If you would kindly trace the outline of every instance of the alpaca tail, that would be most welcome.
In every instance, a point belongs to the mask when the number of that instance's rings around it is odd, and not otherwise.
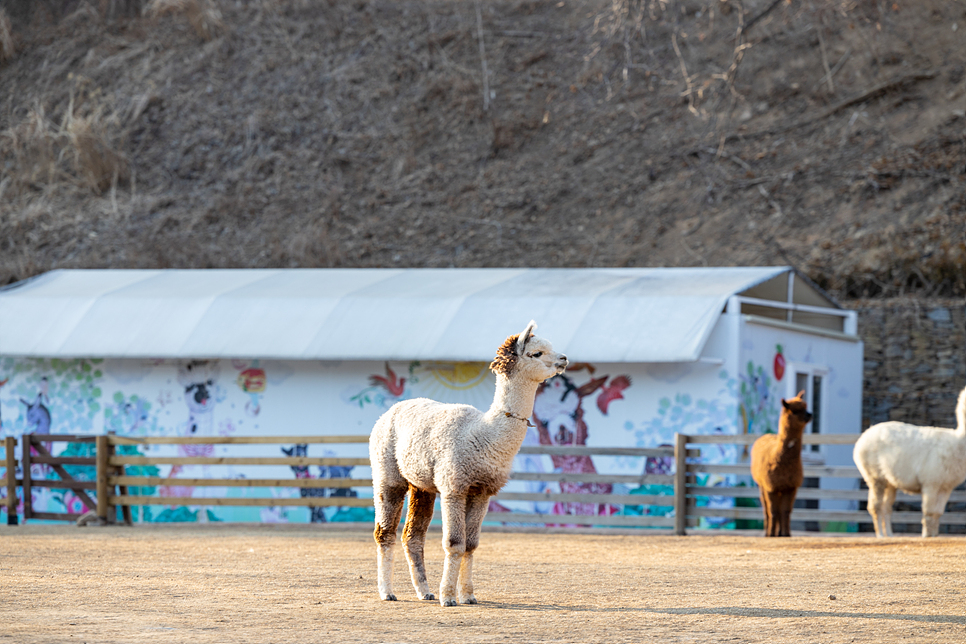
[[[957,431],[962,432],[966,432],[966,387],[961,392],[959,396],[956,409]]]

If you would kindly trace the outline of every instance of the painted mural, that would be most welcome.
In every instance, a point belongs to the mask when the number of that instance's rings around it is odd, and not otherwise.
[[[320,506],[308,506],[310,523],[320,523],[334,521],[367,521],[373,519],[372,512],[366,508],[348,507],[327,508]],[[296,479],[322,479],[353,478],[354,466],[316,466],[316,473],[308,466],[290,466]],[[358,491],[350,488],[299,488],[301,498],[354,498],[359,496]],[[282,447],[281,452],[286,456],[304,457],[309,455],[309,444],[296,444],[289,448]],[[339,456],[336,452],[326,449],[318,455],[324,458]],[[273,522],[280,522],[284,517],[278,514]],[[262,517],[263,522],[268,519]]]
[[[378,416],[398,400],[422,396],[488,408],[495,383],[485,363],[413,362],[310,367],[300,363],[245,361],[40,360],[0,358],[0,427],[6,436],[28,433],[89,434],[108,432],[132,436],[213,436],[368,432]],[[633,427],[634,444],[662,444],[687,425],[695,432],[723,424],[729,411],[717,401],[693,400],[685,393],[660,400],[657,416],[641,423],[632,420],[639,403],[634,398],[637,375],[577,363],[568,372],[541,385],[526,443],[542,445],[627,444],[626,427]],[[127,473],[167,478],[164,484],[130,492],[172,498],[171,506],[135,506],[133,519],[138,522],[211,521],[312,522],[372,520],[372,509],[347,507],[204,507],[179,501],[191,497],[269,495],[275,498],[326,498],[372,494],[368,488],[199,488],[178,483],[183,478],[266,477],[265,469],[249,473],[233,466],[128,466]],[[625,508],[609,504],[570,502],[535,503],[500,508],[562,516],[559,525],[585,525],[591,516],[625,512],[664,512],[666,508]],[[517,470],[536,472],[595,473],[602,459],[585,456],[517,456]],[[133,455],[226,456],[228,446],[198,445],[122,447],[119,452]],[[32,502],[38,512],[81,512],[84,506],[69,491],[35,488]],[[296,466],[275,472],[295,479],[368,477],[367,468]],[[528,492],[607,493],[615,491],[610,483],[522,482]],[[355,454],[337,453],[313,444],[279,446],[279,455],[314,456],[365,456],[365,445],[339,447],[356,450]],[[604,459],[604,471],[640,471],[642,459]],[[92,455],[92,445],[56,443],[65,455]],[[71,475],[80,480],[94,480],[93,467],[71,466]],[[649,471],[667,471],[674,465],[650,459],[642,466]],[[33,477],[57,478],[35,463]],[[234,456],[245,448],[232,445]]]
[[[48,360],[1,358],[0,371],[6,383],[0,395],[0,433],[19,437],[25,433],[94,434],[109,432],[130,436],[204,436],[231,435],[249,417],[259,415],[259,399],[265,387],[264,372],[260,383],[256,366],[232,365],[239,370],[238,385],[245,399],[235,401],[222,373],[222,364],[216,361],[162,362],[158,361]],[[136,466],[126,467],[127,474],[168,478],[171,482],[161,486],[129,489],[129,493],[178,497],[218,495],[218,489],[179,486],[178,478],[213,476],[210,466]],[[143,522],[228,520],[211,509],[173,504],[169,506],[143,506],[133,508],[134,520]],[[35,487],[32,497],[33,508],[41,512],[83,512],[86,508],[70,491]],[[216,448],[211,445],[174,446],[147,446],[119,446],[117,452],[123,455],[215,456]],[[93,444],[48,443],[62,456],[93,456]],[[94,467],[65,466],[69,474],[77,480],[95,480]],[[32,465],[31,475],[36,478],[59,479],[43,465]],[[219,413],[227,401],[232,412]]]
[[[774,381],[762,365],[756,365],[750,360],[746,363],[744,372],[740,375],[740,411],[742,422],[742,433],[758,435],[777,432],[777,425],[780,412],[777,402],[781,397],[777,385],[784,373],[784,361],[780,345],[774,361]]]
[[[0,434],[20,437],[26,433],[55,434],[98,434],[106,431],[128,436],[208,436],[352,434],[368,433],[378,416],[398,400],[426,395],[444,401],[488,406],[493,390],[493,379],[485,363],[371,363],[346,365],[252,360],[181,361],[161,360],[46,360],[3,357],[0,363]],[[126,466],[129,474],[165,478],[163,485],[130,489],[131,493],[172,498],[171,505],[133,507],[135,522],[214,521],[317,522],[373,520],[372,509],[352,507],[205,507],[182,500],[195,497],[268,496],[275,498],[340,498],[371,494],[370,488],[277,488],[195,487],[179,482],[191,478],[369,478],[368,467],[312,466],[249,468],[201,465]],[[263,456],[258,446],[195,445],[119,447],[117,452],[128,455],[198,457],[233,456]],[[39,512],[84,512],[84,505],[69,491],[34,487],[31,505]],[[367,457],[367,445],[340,445],[336,451],[309,443],[277,446],[279,456]],[[58,455],[92,456],[93,445],[63,442],[50,444]],[[69,473],[77,480],[95,480],[94,467],[68,466]],[[36,462],[32,467],[33,478],[59,478]]]
[[[225,436],[367,434],[378,417],[398,400],[420,397],[489,408],[495,381],[486,364],[424,361],[336,363],[252,360],[181,361],[169,360],[43,360],[0,357],[0,434],[116,434],[134,436]],[[759,434],[777,430],[778,406],[789,377],[784,372],[810,355],[808,348],[772,342],[766,354],[746,343],[742,366],[698,364],[578,364],[540,386],[525,444],[654,447],[673,444],[676,431],[698,434]],[[134,519],[139,522],[210,521],[298,522],[370,521],[372,509],[343,506],[204,507],[189,500],[200,497],[339,498],[371,495],[371,488],[198,488],[179,482],[189,478],[369,478],[367,467],[328,467],[159,465],[127,467],[129,473],[164,478],[163,484],[130,492],[172,498],[170,505],[134,507]],[[670,485],[620,485],[550,481],[510,481],[507,491],[669,495],[668,505],[618,505],[567,501],[505,502],[499,509],[559,516],[558,525],[593,525],[592,517],[619,514],[672,515]],[[517,455],[515,471],[553,473],[672,474],[673,458]],[[149,456],[265,456],[265,446],[209,445],[123,447],[122,453]],[[299,442],[271,447],[277,455],[367,457],[366,444],[333,446]],[[35,487],[32,501],[36,511],[79,512],[83,504],[69,492]],[[699,458],[710,463],[739,463],[746,456],[733,446],[707,446]],[[698,482],[709,487],[735,484],[734,477],[706,475]],[[52,443],[54,448],[78,455],[90,454],[91,445]],[[93,468],[70,466],[70,474],[79,480],[94,480]],[[712,507],[731,507],[731,498],[710,496],[698,503]],[[32,476],[54,478],[42,465],[33,464]],[[732,527],[728,521],[707,519],[707,527]],[[834,371],[826,381],[834,387]]]
[[[533,423],[524,441],[524,445],[587,445],[591,432],[590,420],[586,413],[586,408],[593,408],[602,416],[607,416],[613,403],[624,398],[622,392],[631,386],[630,375],[607,376],[596,376],[596,367],[585,363],[572,365],[565,373],[552,378],[541,385],[535,398]],[[586,525],[563,519],[570,516],[584,517],[613,514],[619,511],[619,506],[595,503],[567,502],[525,502],[507,506],[491,500],[491,508],[506,511],[514,510],[542,514],[562,515],[561,525]],[[591,456],[550,456],[522,455],[516,457],[515,471],[527,472],[594,473],[598,471]],[[596,494],[608,494],[613,492],[613,485],[600,483],[524,481],[524,491],[542,493],[550,492]]]
[[[679,391],[659,399],[655,415],[639,423],[627,423],[626,429],[634,434],[635,446],[649,448],[674,445],[674,433],[685,433],[702,435],[735,434],[738,411],[736,403],[739,383],[723,368],[717,373],[714,389],[704,389],[712,396],[698,397],[686,392]],[[729,445],[709,445],[701,449],[700,461],[712,464],[732,464],[738,462],[738,449]],[[671,474],[674,470],[673,458],[646,458],[643,474]],[[712,487],[727,487],[735,484],[735,477],[715,474],[698,474],[697,485]],[[673,506],[625,506],[625,514],[644,514],[664,516],[673,516]],[[645,484],[629,490],[629,494],[673,494],[673,486],[667,485]],[[722,496],[698,497],[697,506],[733,508],[733,499]],[[701,517],[702,527],[733,527],[733,522],[717,517]]]

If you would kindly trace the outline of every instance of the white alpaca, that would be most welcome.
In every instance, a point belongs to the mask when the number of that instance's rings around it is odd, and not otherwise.
[[[443,532],[442,543],[446,554],[439,594],[440,605],[476,604],[472,581],[473,552],[478,545],[481,526],[490,498],[507,483],[514,458],[524,439],[539,383],[564,371],[568,363],[565,355],[554,352],[550,342],[531,334],[537,325],[532,321],[521,335],[507,338],[490,367],[496,375],[496,393],[490,409],[484,413],[469,405],[440,403],[423,398],[396,403],[376,422],[369,441],[374,493],[379,593],[382,600],[397,600],[392,591],[393,551],[405,496],[409,492],[409,509],[402,537],[416,595],[421,599],[435,599],[427,583],[423,555],[426,532],[432,516],[437,492],[441,497]]]
[[[853,455],[856,464],[869,488],[868,509],[872,517],[877,537],[893,537],[891,521],[892,510],[897,488],[911,494],[922,494],[922,537],[938,536],[940,519],[952,490],[966,479],[966,387],[959,395],[956,411],[957,430],[934,427],[922,427],[895,421],[880,423],[871,427],[863,433],[855,444]]]

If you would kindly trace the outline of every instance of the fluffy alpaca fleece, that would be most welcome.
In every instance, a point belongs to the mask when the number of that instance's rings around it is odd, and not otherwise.
[[[966,479],[966,387],[959,395],[956,410],[957,428],[953,430],[935,427],[923,427],[895,421],[876,424],[864,432],[856,442],[853,453],[854,460],[869,488],[868,509],[872,517],[877,537],[893,537],[891,517],[897,489],[909,493],[922,495],[922,537],[938,536],[940,519],[952,490]]]
[[[537,325],[532,321],[520,335],[507,338],[490,367],[496,373],[496,393],[491,407],[484,413],[469,405],[441,403],[422,398],[395,403],[375,424],[369,442],[373,477],[379,594],[383,600],[396,600],[392,590],[393,551],[405,496],[409,493],[409,510],[402,538],[413,584],[419,599],[435,599],[428,586],[423,557],[426,530],[431,520],[436,494],[440,494],[443,530],[442,544],[446,554],[439,594],[441,606],[476,603],[472,581],[473,552],[478,546],[481,526],[490,498],[504,486],[510,475],[513,459],[524,440],[539,383],[564,371],[569,363],[565,355],[555,352],[550,342],[531,334]]]
[[[797,491],[803,481],[803,468],[801,460],[802,435],[805,427],[813,418],[802,398],[805,392],[801,390],[795,398],[783,400],[778,434],[764,434],[753,443],[751,458],[751,471],[753,479],[759,486],[765,524],[765,537],[790,536],[790,517]]]

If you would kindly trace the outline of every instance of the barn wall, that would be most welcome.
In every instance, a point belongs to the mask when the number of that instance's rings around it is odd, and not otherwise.
[[[819,374],[822,379],[823,426],[818,429],[822,433],[831,434],[860,433],[860,422],[863,346],[861,342],[842,340],[749,322],[744,325],[742,336],[741,377],[743,385],[743,412],[750,435],[777,431],[781,399],[795,396],[803,386],[795,380],[796,372]]]
[[[3,434],[17,435],[40,429],[30,407],[42,405],[50,415],[49,431],[56,434],[115,432],[126,435],[273,435],[367,434],[378,417],[396,401],[420,396],[488,408],[493,396],[494,380],[485,363],[414,362],[326,362],[221,360],[204,363],[166,360],[47,360],[0,357],[0,420]],[[694,363],[651,364],[631,363],[580,363],[580,355],[564,376],[553,379],[538,393],[532,427],[524,443],[540,443],[651,447],[673,444],[674,432],[701,434],[776,431],[778,398],[794,394],[774,376],[775,347],[781,342],[787,362],[820,360],[839,370],[837,360],[850,361],[831,343],[798,333],[742,324],[738,315],[723,315],[710,336],[701,361]],[[605,457],[568,459],[517,456],[517,471],[594,471],[618,473],[671,473],[671,463],[661,459]],[[211,507],[211,520],[250,521],[369,520],[372,510],[329,508],[313,514],[306,508],[247,508]],[[203,468],[194,465],[174,472],[174,477],[296,477],[291,468]],[[206,517],[195,508],[154,507],[139,518],[152,521],[196,520]],[[212,447],[209,455],[281,455],[286,446]],[[526,503],[513,505],[514,509],[554,513],[611,512],[615,509]],[[701,454],[706,462],[733,463],[745,456],[734,446],[708,446]],[[309,446],[307,455],[365,456],[366,446]],[[73,501],[37,489],[36,509],[59,512]],[[559,484],[512,482],[509,491],[560,490]],[[195,496],[253,494],[252,490],[196,490]],[[857,380],[861,344],[843,343],[858,351],[846,380]],[[175,456],[186,448],[164,445],[144,454]],[[858,431],[858,411],[853,419],[827,431]],[[706,486],[734,484],[734,477],[707,476]],[[173,483],[151,494],[191,495]],[[309,477],[341,476],[345,474],[312,466]],[[665,492],[641,484],[612,492]],[[750,418],[752,404],[767,403],[758,417]],[[279,496],[297,496],[295,488],[271,491]],[[153,475],[172,476],[171,466],[161,466]],[[368,468],[356,468],[350,475],[367,478]],[[708,502],[730,505],[731,499],[712,499]],[[353,492],[367,496],[371,491],[361,487]],[[831,388],[843,401],[842,387]],[[763,391],[767,400],[752,399]]]
[[[0,409],[3,434],[19,436],[29,432],[60,434],[98,434],[110,431],[129,436],[218,436],[336,434],[365,434],[382,411],[383,401],[393,394],[370,376],[387,376],[383,363],[338,364],[272,361],[64,360],[0,358]],[[132,467],[141,474],[176,478],[193,477],[245,477],[294,478],[296,473],[289,467],[184,466],[173,470],[171,466]],[[293,445],[261,446],[139,446],[142,456],[284,456],[282,449],[294,449]],[[264,521],[307,520],[310,511],[305,508],[224,508],[211,508],[211,520]],[[299,495],[298,490],[183,488],[174,483],[146,492],[168,496]],[[141,517],[153,521],[187,521],[207,518],[197,508],[151,507]],[[61,492],[37,489],[33,506],[40,511],[60,512],[66,508],[77,509],[75,500]],[[368,476],[368,467],[345,473],[313,467],[308,474],[315,477]],[[366,445],[332,446],[339,456],[367,456]],[[309,445],[307,456],[327,456],[327,446]],[[81,469],[74,477],[93,478],[93,468]],[[346,507],[340,514],[347,520],[359,513]],[[325,509],[329,521],[341,510]],[[35,466],[34,476],[44,476],[44,467]],[[55,443],[55,449],[69,449],[67,444]],[[73,443],[69,450],[90,447]]]
[[[0,418],[2,433],[17,436],[34,431],[62,434],[115,432],[132,436],[367,434],[378,417],[397,400],[423,396],[442,401],[467,403],[485,409],[491,404],[495,382],[485,363],[371,362],[331,363],[284,361],[222,360],[203,362],[157,360],[50,360],[0,357]],[[537,397],[528,443],[574,444],[648,447],[673,443],[674,432],[729,433],[737,432],[736,378],[722,363],[682,364],[575,364],[565,375],[550,381]],[[241,521],[369,520],[371,510],[329,508],[312,516],[307,508],[269,508],[221,507],[205,510],[156,506],[143,510],[140,519],[154,521],[216,520]],[[173,496],[298,495],[297,489],[269,490],[180,488],[175,479],[189,477],[296,477],[289,467],[185,466],[173,471],[170,465],[139,473],[173,478],[171,484],[147,493]],[[603,457],[563,461],[518,457],[517,469],[535,471],[600,471],[632,473],[669,471],[670,463],[641,459]],[[282,456],[282,446],[212,446],[200,454],[197,447],[155,446],[138,448],[143,455]],[[78,510],[75,498],[37,488],[33,504],[38,511]],[[331,446],[308,445],[307,455],[366,456],[366,445]],[[718,462],[733,460],[734,451],[716,449],[706,458]],[[311,467],[309,477],[341,476],[345,474]],[[717,329],[708,344],[717,353],[725,335]],[[368,468],[355,468],[351,476],[368,477]],[[573,507],[539,508],[559,512],[582,511]],[[92,472],[77,472],[77,478],[94,477]],[[356,494],[369,495],[371,491],[361,487]],[[30,413],[31,408],[44,409],[44,414]]]

